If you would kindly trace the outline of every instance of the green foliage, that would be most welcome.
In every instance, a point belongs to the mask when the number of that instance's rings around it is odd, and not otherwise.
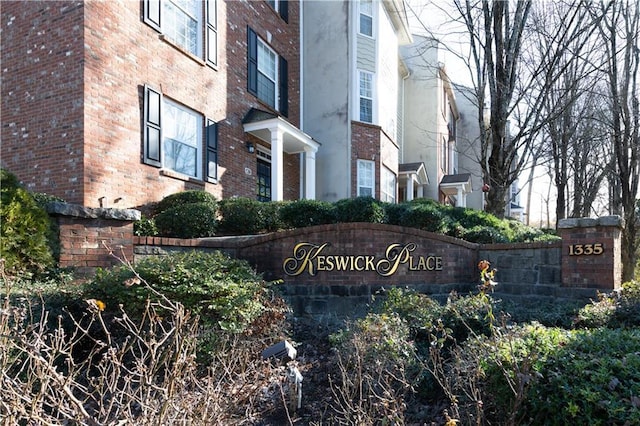
[[[266,227],[266,220],[265,203],[256,200],[243,197],[225,199],[220,202],[220,231],[225,234],[236,235],[256,234],[264,231]]]
[[[402,215],[409,209],[410,205],[409,203],[384,203],[383,205],[385,212],[386,223],[390,225],[395,225],[402,226]]]
[[[385,212],[381,202],[371,197],[365,196],[360,197],[340,200],[335,203],[336,218],[338,222],[347,223],[354,222],[383,223],[385,218]]]
[[[155,212],[158,213],[168,210],[168,209],[182,205],[196,203],[210,203],[215,207],[217,200],[213,195],[205,191],[197,190],[188,190],[168,195],[155,205]]]
[[[270,202],[263,202],[261,207],[262,209],[262,224],[264,232],[275,232],[284,229],[285,227],[281,212],[284,207],[290,203],[286,201],[272,201]]]
[[[333,204],[325,201],[304,199],[290,202],[282,207],[280,211],[281,219],[285,228],[299,228],[317,225],[336,223],[335,213]]]
[[[527,424],[546,424],[551,425],[584,424],[594,425],[601,424],[640,424],[640,412],[637,408],[640,402],[640,329],[600,329],[572,331],[569,338],[554,347],[547,356],[546,362],[539,367],[539,375],[530,390],[522,412]],[[537,351],[543,350],[538,346]]]
[[[143,312],[147,299],[162,300],[158,293],[173,301],[179,302],[192,312],[200,316],[205,327],[234,331],[241,331],[250,325],[264,310],[267,297],[264,283],[245,261],[233,259],[221,252],[205,253],[201,251],[191,251],[161,256],[151,256],[136,264],[136,271],[141,279],[150,285],[151,289],[140,282],[129,268],[121,267],[108,271],[98,271],[94,279],[86,288],[86,297],[103,300],[109,309],[115,309],[121,303],[126,312],[133,316]]]
[[[470,242],[487,244],[494,243],[505,243],[509,242],[508,237],[498,229],[492,227],[484,226],[477,226],[465,231],[463,234],[463,239]]]
[[[552,299],[525,298],[516,301],[512,300],[505,300],[501,302],[501,310],[508,315],[511,321],[519,324],[533,322],[537,322],[548,327],[553,327],[572,328],[578,311],[585,306],[583,302],[577,301]]]
[[[134,231],[134,235],[139,236],[154,236],[158,235],[158,229],[155,222],[155,219],[144,216],[142,216],[140,220],[136,221],[133,225]]]
[[[515,420],[523,416],[519,408],[528,395],[532,386],[541,376],[546,364],[558,348],[568,341],[570,332],[556,328],[547,328],[535,323],[514,327],[489,336],[478,336],[470,339],[461,346],[461,355],[458,361],[465,366],[461,370],[480,368],[480,372],[483,409],[489,423],[504,424],[526,424],[525,419]]]
[[[400,225],[425,230],[431,232],[444,233],[447,229],[447,221],[445,215],[439,207],[431,203],[412,203],[410,207],[400,216]]]
[[[154,219],[159,234],[165,236],[180,238],[192,238],[207,237],[215,235],[218,223],[216,218],[217,212],[216,205],[210,202],[195,202],[197,203],[179,204],[165,210],[156,215]]]
[[[492,314],[495,302],[486,294],[472,294],[461,296],[454,292],[450,294],[445,304],[441,304],[427,296],[410,289],[403,289],[395,287],[386,291],[385,296],[375,307],[376,312],[388,315],[394,313],[400,316],[407,324],[411,333],[411,338],[416,340],[423,348],[427,348],[433,341],[437,329],[447,330],[448,336],[462,342],[471,334],[489,334],[493,319]]]
[[[0,227],[1,233],[0,255],[5,261],[4,267],[8,272],[15,273],[29,271],[40,271],[53,265],[54,257],[49,241],[53,229],[50,218],[44,209],[38,205],[33,196],[20,186],[16,177],[4,169],[0,169]]]
[[[575,320],[575,327],[586,327],[590,328],[601,327],[617,328],[636,327],[640,326],[640,282],[632,281],[623,284],[621,290],[610,294],[599,294],[598,300],[594,301],[580,309]]]
[[[495,216],[486,212],[479,210],[469,208],[453,207],[449,209],[449,214],[453,220],[461,225],[464,229],[470,229],[479,226],[485,226],[489,227],[500,228],[502,221]]]

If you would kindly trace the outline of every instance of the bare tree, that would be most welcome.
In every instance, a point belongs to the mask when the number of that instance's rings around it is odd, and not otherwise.
[[[636,1],[607,1],[601,0],[597,6],[592,9],[592,13],[603,17],[598,23],[598,34],[605,43],[603,72],[607,86],[611,112],[610,127],[610,135],[613,154],[612,166],[616,173],[610,177],[614,183],[615,195],[611,200],[622,213],[626,225],[622,235],[622,245],[623,281],[632,279],[636,261],[636,223],[637,219],[636,202],[640,177],[640,142],[639,138],[640,124],[640,106],[638,83],[640,60],[640,7]]]
[[[553,85],[571,64],[568,46],[573,45],[576,51],[582,50],[584,35],[589,31],[584,24],[588,14],[579,1],[570,3],[563,9],[549,8],[548,3],[534,3],[529,0],[509,1],[469,0],[455,0],[455,5],[467,29],[470,43],[470,68],[474,73],[475,94],[478,99],[478,124],[481,129],[481,161],[485,182],[490,183],[491,189],[487,195],[487,210],[499,216],[503,216],[510,187],[531,160],[539,133],[549,118],[558,115],[562,111],[545,112],[543,106]],[[545,16],[547,43],[535,45],[531,32],[537,28],[530,23],[538,15]],[[513,123],[513,134],[508,134],[509,121]],[[487,100],[490,108],[483,108]]]

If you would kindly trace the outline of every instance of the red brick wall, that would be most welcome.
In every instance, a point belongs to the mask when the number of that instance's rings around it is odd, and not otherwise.
[[[100,219],[69,217],[58,217],[60,245],[60,267],[73,267],[79,276],[91,276],[98,267],[104,268],[120,264],[119,259],[133,261],[133,222],[109,219]]]
[[[620,287],[622,276],[621,251],[621,224],[618,217],[606,217],[597,219],[586,218],[574,219],[567,219],[560,221],[558,230],[562,240],[562,281],[564,287],[589,288],[595,288],[607,291]]]
[[[375,162],[375,198],[380,198],[381,178],[381,166],[383,165],[389,169],[397,175],[398,169],[398,146],[382,130],[380,126],[361,122],[354,121],[351,123],[352,153],[351,180],[352,184],[351,191],[354,196],[357,194],[357,159],[372,160]]]
[[[62,1],[39,1],[17,2],[3,1],[0,7],[2,31],[1,61],[2,67],[1,101],[2,119],[0,164],[15,174],[29,190],[49,193],[63,197],[71,202],[83,202],[84,190],[82,185],[84,168],[82,143],[84,127],[83,112],[83,46],[84,42],[83,21],[84,7],[82,2]]]
[[[286,283],[304,284],[321,283],[328,285],[385,285],[398,285],[428,283],[434,284],[473,283],[477,277],[475,244],[466,242],[449,237],[415,229],[379,224],[357,223],[344,223],[335,225],[323,225],[254,237],[249,242],[246,238],[235,241],[231,239],[184,240],[134,237],[134,245],[145,245],[176,246],[186,248],[219,248],[248,261],[268,279],[282,279]],[[331,243],[321,251],[321,255],[374,256],[376,261],[385,258],[387,248],[392,244],[406,245],[414,242],[416,246],[412,253],[414,270],[409,270],[409,263],[400,264],[396,272],[388,276],[383,276],[374,270],[326,271],[316,271],[315,275],[310,275],[308,269],[296,276],[285,274],[283,267],[285,259],[293,257],[295,245],[302,242],[316,244]],[[431,256],[440,257],[442,261],[441,270],[427,270],[419,265],[420,257],[427,258]],[[358,266],[363,267],[362,258]],[[434,258],[428,262],[435,262]]]
[[[220,198],[235,196],[255,197],[256,157],[244,148],[248,136],[242,130],[241,120],[250,107],[268,108],[247,92],[246,58],[247,24],[268,41],[267,30],[272,34],[271,46],[289,62],[289,120],[295,125],[299,125],[299,4],[290,1],[288,25],[266,2],[218,2],[218,66],[215,70],[180,50],[142,21],[143,2],[128,1],[50,2],[2,2],[3,43],[2,56],[3,70],[2,99],[2,165],[15,173],[31,190],[58,195],[68,201],[91,207],[135,207],[185,189],[205,189]],[[161,90],[163,95],[219,122],[219,182],[214,184],[182,179],[141,163],[143,91],[145,83]],[[298,199],[299,189],[298,156],[285,156],[285,196]]]

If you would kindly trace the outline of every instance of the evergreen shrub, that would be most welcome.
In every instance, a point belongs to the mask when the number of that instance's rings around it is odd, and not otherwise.
[[[359,222],[376,223],[383,223],[385,218],[385,212],[382,203],[372,197],[367,196],[355,197],[357,198],[343,199],[338,201],[334,204],[335,208],[337,221],[341,223]]]
[[[487,244],[494,243],[505,243],[509,242],[509,238],[503,234],[500,230],[489,226],[477,226],[465,231],[463,235],[463,239],[470,242]]]
[[[128,267],[117,267],[110,270],[98,270],[94,280],[85,287],[86,298],[94,298],[105,302],[107,310],[117,311],[118,305],[122,305],[127,314],[134,316],[144,313],[146,300],[162,301],[160,294],[173,301],[180,302],[192,313],[200,316],[203,326],[232,331],[241,331],[250,325],[263,311],[270,297],[265,283],[246,261],[231,258],[227,255],[217,251],[209,253],[195,250],[159,256],[150,256],[135,264],[137,275]],[[138,276],[149,285],[151,289],[138,279]]]
[[[215,236],[218,224],[216,219],[217,211],[216,204],[209,202],[196,202],[187,204],[178,204],[163,211],[156,215],[154,219],[159,235],[178,238],[197,238]]]
[[[155,212],[159,213],[174,207],[187,204],[198,203],[209,203],[216,207],[217,199],[211,193],[200,190],[188,190],[172,194],[165,197],[155,205]]]
[[[31,194],[19,185],[17,178],[12,173],[0,168],[0,226],[1,232],[0,255],[4,260],[4,267],[7,272],[14,273],[43,270],[54,265],[54,258],[48,237],[51,236],[52,228],[51,220],[45,210],[39,205]]]
[[[447,229],[447,224],[446,217],[441,210],[436,205],[429,203],[412,203],[410,207],[403,213],[400,219],[401,226],[417,228],[431,232],[445,233]]]
[[[219,230],[222,234],[235,235],[256,234],[262,232],[267,228],[266,221],[267,214],[264,203],[257,200],[243,197],[237,197],[222,200],[219,204],[220,220]]]
[[[289,228],[299,228],[317,225],[336,223],[336,218],[334,204],[325,201],[304,199],[293,201],[283,206],[280,212],[281,217],[284,227]]]

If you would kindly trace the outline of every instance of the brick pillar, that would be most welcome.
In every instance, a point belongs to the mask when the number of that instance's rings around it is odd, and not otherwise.
[[[140,219],[140,211],[131,209],[87,208],[82,206],[64,203],[49,203],[46,208],[50,215],[56,218],[59,228],[60,253],[59,266],[73,268],[78,276],[91,276],[98,267],[103,268],[120,264],[119,258],[133,262],[133,222]]]
[[[573,218],[560,220],[558,224],[558,232],[562,239],[562,286],[566,288],[589,288],[601,291],[609,291],[620,288],[622,276],[621,251],[621,232],[623,225],[623,221],[620,216],[609,216],[598,218]]]

